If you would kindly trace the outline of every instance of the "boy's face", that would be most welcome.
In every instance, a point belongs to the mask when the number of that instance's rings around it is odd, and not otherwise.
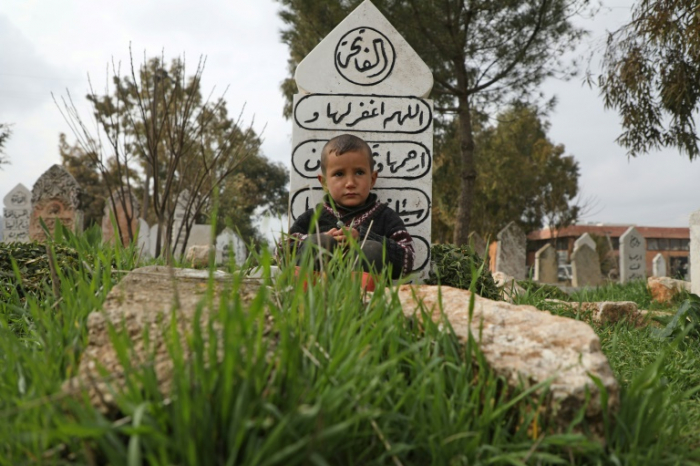
[[[369,157],[364,152],[356,151],[351,151],[338,156],[334,154],[329,155],[326,162],[326,175],[318,174],[318,179],[336,203],[349,207],[355,207],[364,203],[369,195],[371,188],[375,185],[378,173],[371,171]]]

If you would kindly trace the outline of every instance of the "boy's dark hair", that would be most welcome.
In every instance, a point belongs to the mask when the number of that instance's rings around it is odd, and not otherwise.
[[[351,134],[342,134],[331,139],[323,146],[321,157],[321,169],[324,177],[326,173],[327,158],[330,155],[340,156],[348,152],[357,151],[366,153],[369,159],[370,167],[370,171],[374,173],[375,161],[370,147],[363,139]]]

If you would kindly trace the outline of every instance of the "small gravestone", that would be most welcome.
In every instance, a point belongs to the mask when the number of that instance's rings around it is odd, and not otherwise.
[[[158,234],[158,223],[156,223],[149,228],[149,249],[151,257],[156,257],[156,249]],[[164,244],[161,239],[161,249],[163,248]]]
[[[571,261],[572,269],[572,287],[598,286],[603,283],[599,259],[597,252],[584,242],[572,253]]]
[[[184,242],[186,233],[185,230],[186,216],[188,203],[190,202],[191,196],[189,190],[185,189],[178,196],[173,216],[172,238],[171,240],[175,245],[174,253],[178,258],[183,250],[182,246]]]
[[[137,243],[140,254],[144,257],[152,257],[150,242],[150,228],[147,222],[143,218],[139,218],[138,222]]]
[[[29,230],[31,211],[31,193],[23,184],[19,183],[4,197],[3,223],[2,236],[4,242],[29,242]]]
[[[488,246],[485,240],[476,232],[471,232],[469,235],[469,244],[473,251],[477,253],[479,257],[486,259],[488,256],[488,252],[487,248]]]
[[[495,272],[501,272],[518,280],[523,280],[527,277],[526,256],[526,236],[518,226],[513,222],[511,222],[497,234],[497,243],[495,267]]]
[[[432,88],[433,80],[431,71],[406,41],[370,1],[365,0],[325,37],[296,68],[295,78],[299,93],[293,97],[293,148],[290,175],[290,223],[322,200],[323,190],[316,178],[320,171],[320,157],[323,146],[331,138],[344,133],[351,133],[365,139],[372,149],[379,177],[373,190],[381,201],[387,204],[400,215],[413,239],[416,255],[413,269],[419,280],[427,278],[430,260],[433,143],[433,102],[426,99]]]
[[[102,228],[103,241],[108,242],[121,233],[122,244],[126,246],[130,243],[130,238],[135,237],[138,226],[139,207],[139,203],[133,193],[129,191],[122,194],[119,190],[114,192],[106,202],[101,226]],[[112,222],[114,216],[119,232],[116,231]]]
[[[667,277],[667,268],[666,261],[664,257],[660,252],[654,258],[652,262],[652,276],[657,277]]]
[[[39,220],[43,220],[49,231],[53,233],[56,222],[60,222],[69,230],[81,233],[83,225],[83,214],[80,201],[82,190],[74,178],[63,166],[55,164],[42,174],[33,186],[31,202],[32,206],[29,228],[29,240],[40,241],[46,240],[46,236]]]
[[[593,239],[589,233],[585,233],[579,237],[574,243],[574,250],[581,246],[581,245],[586,244],[592,249],[595,251],[597,248],[596,242]]]
[[[554,248],[551,244],[547,244],[537,251],[535,255],[535,263],[534,280],[543,283],[558,283],[558,262],[556,250]]]
[[[630,281],[642,279],[646,280],[646,242],[644,238],[635,227],[631,227],[619,238],[620,248],[619,246],[620,260],[620,283],[624,284]]]
[[[247,255],[247,249],[243,241],[234,231],[229,228],[226,228],[216,237],[217,263],[227,265],[230,261],[232,257],[237,265],[241,265],[245,262]]]
[[[690,229],[690,269],[691,291],[693,294],[700,295],[700,209],[691,214],[689,223]]]

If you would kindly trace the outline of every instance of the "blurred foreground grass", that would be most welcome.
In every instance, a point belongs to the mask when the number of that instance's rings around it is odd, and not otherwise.
[[[296,276],[292,267],[282,268],[277,278],[268,277],[251,303],[244,303],[237,292],[242,275],[231,265],[235,279],[218,301],[206,294],[201,307],[212,307],[212,325],[194,327],[184,349],[171,331],[170,352],[175,363],[172,394],[160,394],[151,367],[136,368],[129,374],[130,388],[119,400],[119,413],[105,417],[84,401],[60,395],[61,382],[73,375],[86,342],[86,316],[100,307],[107,293],[138,261],[134,249],[102,245],[95,231],[76,237],[67,232],[56,238],[51,247],[71,248],[78,256],[76,268],[57,268],[59,289],[49,279],[40,293],[18,293],[19,283],[8,277],[0,306],[0,465],[36,464],[319,465],[392,464],[414,465],[537,464],[693,464],[700,460],[698,427],[697,370],[700,359],[698,341],[684,337],[669,342],[652,338],[648,328],[636,328],[623,324],[595,326],[623,390],[620,413],[608,422],[604,440],[586,436],[587,426],[580,421],[564,433],[551,433],[531,391],[511,390],[489,370],[475,346],[460,344],[447,327],[443,332],[430,322],[420,325],[404,317],[394,294],[385,290],[383,279],[372,296],[361,300],[360,284],[339,256],[330,280],[312,280],[308,261]],[[113,344],[128,353],[129,341],[116,333]],[[544,307],[544,297],[534,292],[523,300]],[[265,271],[270,269],[270,256],[252,258]],[[274,326],[266,338],[261,330],[264,321]],[[629,297],[639,299],[639,288],[630,286]]]

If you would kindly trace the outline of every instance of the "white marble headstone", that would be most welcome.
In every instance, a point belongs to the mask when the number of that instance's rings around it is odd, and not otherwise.
[[[151,247],[150,242],[150,232],[151,230],[146,220],[140,217],[138,220],[137,246],[140,253],[143,257],[152,257]]]
[[[660,252],[654,258],[652,262],[652,276],[657,277],[667,277],[667,268],[666,261],[664,257]]]
[[[641,279],[646,280],[646,242],[644,238],[635,227],[631,227],[619,238],[619,243],[620,283],[624,284],[630,281]]]
[[[527,278],[526,254],[526,236],[516,223],[512,221],[497,234],[497,244],[495,268],[497,272],[502,272],[518,280],[523,280]]]
[[[295,77],[299,92],[294,96],[292,169],[290,173],[290,222],[322,200],[323,191],[316,178],[320,171],[320,156],[323,145],[331,138],[344,133],[352,133],[364,139],[371,147],[379,176],[374,191],[382,202],[386,203],[399,214],[413,238],[416,250],[414,267],[419,279],[427,278],[431,237],[432,168],[433,154],[433,103],[425,98],[432,88],[433,80],[430,70],[405,40],[370,1],[366,0],[341,22],[297,67]]]
[[[700,295],[700,209],[691,214],[689,223],[690,229],[690,269],[691,291],[693,294]]]
[[[581,245],[585,244],[589,246],[594,252],[597,248],[597,246],[595,242],[589,233],[586,232],[577,239],[574,243],[574,250],[578,249]]]
[[[4,222],[2,233],[4,242],[29,242],[29,228],[31,213],[31,192],[23,184],[19,183],[4,197],[3,222]]]
[[[149,232],[149,247],[151,257],[156,257],[156,249],[158,233],[158,223],[156,223],[150,227]],[[161,249],[163,246],[163,241],[161,241]]]
[[[550,244],[546,244],[536,252],[535,257],[534,280],[543,283],[558,283],[558,272],[557,253],[554,247]]]
[[[242,265],[245,261],[247,257],[247,249],[243,240],[230,228],[226,228],[216,237],[217,263],[227,265],[233,255],[236,265]]]

